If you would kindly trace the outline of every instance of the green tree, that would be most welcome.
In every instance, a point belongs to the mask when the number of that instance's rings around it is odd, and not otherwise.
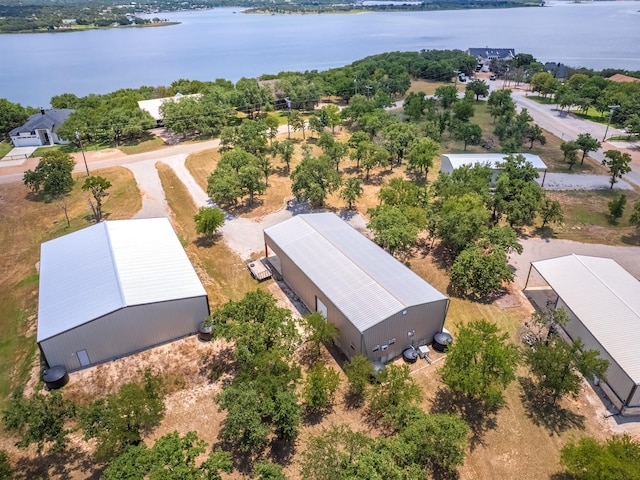
[[[427,102],[425,93],[421,91],[422,92],[410,92],[404,101],[403,108],[404,113],[408,117],[413,121],[417,121],[421,119],[424,115],[428,103]]]
[[[213,172],[209,176],[207,180],[207,193],[212,200],[218,205],[235,206],[240,198],[243,194],[242,186],[238,175],[231,167],[219,164]]]
[[[317,362],[307,373],[303,391],[303,398],[306,405],[313,410],[323,410],[330,406],[340,383],[340,378],[339,373],[330,367],[325,367],[321,362]]]
[[[487,103],[489,112],[494,120],[494,124],[497,118],[508,117],[514,116],[516,112],[515,105],[511,97],[511,90],[494,90],[490,95]]]
[[[608,168],[611,177],[610,184],[610,188],[613,189],[613,185],[616,183],[618,178],[622,178],[624,174],[631,172],[631,157],[629,153],[625,153],[615,150],[609,150],[604,153],[605,159],[602,160],[602,164]]]
[[[347,142],[347,145],[353,150],[350,155],[352,159],[356,161],[356,169],[360,171],[360,164],[363,158],[371,147],[371,143],[369,135],[366,132],[358,131],[353,133]]]
[[[436,88],[435,92],[435,96],[441,104],[442,108],[446,110],[450,108],[457,100],[457,87],[453,85],[447,85]]]
[[[362,181],[361,179],[353,177],[347,179],[342,188],[340,192],[340,198],[346,201],[348,209],[352,209],[354,202],[361,198],[363,194]]]
[[[298,394],[290,389],[285,389],[277,392],[274,398],[272,410],[270,413],[271,419],[275,428],[275,432],[278,438],[283,440],[290,441],[295,439],[299,432],[299,428],[302,422],[302,408],[299,402]]]
[[[317,311],[303,317],[302,325],[308,342],[312,345],[315,356],[319,356],[321,345],[326,344],[337,339],[339,331],[336,326],[328,321],[321,312]]]
[[[374,241],[380,245],[391,254],[397,251],[404,252],[417,241],[418,229],[407,217],[403,212],[401,208],[397,206],[382,205],[369,210],[370,220],[367,227],[373,231],[374,235]]]
[[[529,149],[532,149],[534,142],[538,141],[542,145],[546,145],[546,137],[542,129],[539,125],[535,124],[529,124],[524,130],[524,139],[529,142]]]
[[[579,148],[575,141],[563,141],[560,147],[563,153],[563,160],[569,164],[569,170],[571,170],[573,166],[577,163],[577,152]]]
[[[225,221],[224,213],[220,209],[213,207],[200,207],[194,218],[197,233],[206,237],[211,237],[215,234]]]
[[[415,124],[395,122],[390,124],[383,128],[384,145],[391,155],[391,158],[399,165],[402,161],[406,153],[415,139],[419,136],[419,132]]]
[[[596,376],[604,380],[608,364],[607,360],[600,358],[598,350],[586,350],[580,339],[568,343],[557,335],[550,335],[542,342],[537,342],[534,348],[527,348],[524,353],[525,360],[532,374],[536,379],[536,390],[554,406],[560,398],[569,395],[575,396],[579,393],[582,376],[589,377]]]
[[[6,451],[0,449],[0,480],[11,480],[13,477],[13,471],[7,455]]]
[[[483,80],[478,79],[467,83],[466,90],[474,93],[477,102],[480,96],[485,97],[489,94],[489,85]]]
[[[547,224],[552,223],[562,223],[564,219],[560,203],[556,200],[553,200],[545,196],[544,196],[541,202],[539,209],[539,213],[542,220],[542,228],[544,228]]]
[[[319,434],[311,436],[308,441],[306,447],[301,456],[301,470],[302,478],[313,480],[342,480],[344,468],[354,461],[357,454],[370,445],[371,441],[363,432],[354,432],[345,425],[335,425],[329,428],[323,428]]]
[[[263,460],[256,463],[253,468],[252,475],[252,480],[288,480],[284,473],[282,466],[279,465],[268,460]]]
[[[449,247],[458,253],[482,236],[488,225],[490,214],[485,205],[481,196],[474,192],[469,192],[459,197],[455,196],[450,197],[444,200],[438,212],[438,218],[436,231],[439,238]]]
[[[576,442],[569,443],[562,448],[560,460],[569,475],[577,480],[615,480],[619,479],[630,480],[640,480],[640,442],[625,434],[611,437],[601,443],[591,437],[583,438]]]
[[[531,225],[534,220],[544,193],[541,187],[532,180],[538,177],[538,173],[530,162],[521,155],[509,155],[501,166],[502,170],[496,181],[494,200],[494,221],[499,221],[502,215],[505,215],[510,226],[519,225]]]
[[[450,278],[452,287],[461,294],[479,297],[484,297],[494,294],[502,289],[503,283],[513,281],[514,275],[508,264],[508,257],[506,251],[498,246],[491,245],[486,248],[482,248],[477,245],[469,245],[456,258],[451,268]]]
[[[305,119],[300,112],[296,110],[292,110],[289,115],[289,122],[294,131],[302,131],[303,139],[305,139],[305,132],[307,124]]]
[[[271,115],[266,117],[264,121],[267,131],[267,135],[269,139],[270,145],[273,145],[273,141],[278,134],[279,122],[277,117]]]
[[[323,119],[323,123],[327,126],[331,128],[332,133],[335,133],[335,127],[341,125],[342,121],[339,108],[337,105],[327,105],[320,109],[320,111]]]
[[[631,216],[629,221],[631,225],[635,226],[636,228],[640,229],[640,201],[639,201],[634,204]]]
[[[206,452],[207,443],[197,437],[196,432],[190,431],[182,437],[175,431],[159,438],[150,449],[143,444],[131,447],[111,461],[104,473],[104,480],[119,480],[123,479],[138,480],[143,480],[147,478],[167,480],[221,480],[220,472],[231,473],[233,465],[229,454],[218,449],[210,453],[205,460],[197,464],[199,457]]]
[[[20,126],[25,123],[29,116],[29,112],[27,108],[23,107],[18,103],[13,103],[4,98],[0,98],[0,141],[8,137],[9,132],[13,129]]]
[[[326,197],[330,194],[335,192],[341,186],[341,174],[332,168],[330,160],[324,156],[316,158],[311,158],[303,159],[299,165],[295,168],[291,175],[292,185],[292,193],[298,200],[307,201],[316,206],[322,206]]]
[[[275,152],[280,155],[282,160],[286,165],[286,169],[287,173],[290,172],[290,163],[292,159],[295,152],[295,148],[294,143],[288,139],[281,142],[274,143],[273,147]]]
[[[28,448],[32,443],[36,445],[37,451],[40,455],[46,450],[56,454],[64,451],[69,441],[68,437],[71,432],[66,422],[75,417],[75,406],[70,402],[64,399],[59,391],[53,391],[49,394],[35,393],[30,397],[24,397],[22,390],[18,389],[13,394],[3,414],[2,418],[5,431],[19,435],[20,439],[15,445],[20,448]]]
[[[623,216],[625,207],[626,207],[627,198],[625,194],[621,194],[609,202],[608,203],[608,207],[612,220],[615,222]]]
[[[455,140],[463,142],[464,146],[464,151],[466,151],[468,145],[476,145],[480,143],[482,139],[482,130],[480,126],[476,124],[470,123],[460,122],[455,125],[453,133]]]
[[[515,370],[519,361],[519,354],[516,346],[509,341],[508,334],[500,332],[495,324],[482,319],[458,325],[458,333],[456,341],[449,346],[447,357],[440,373],[444,383],[455,392],[481,401],[486,408],[492,408],[501,404],[503,400],[503,391],[515,378]]]
[[[353,356],[349,361],[344,364],[344,369],[348,380],[349,388],[349,392],[353,395],[360,398],[365,394],[367,386],[370,384],[370,380],[374,370],[372,362],[363,354]]]
[[[264,193],[267,187],[266,183],[262,181],[263,171],[256,165],[257,161],[256,158],[256,163],[252,163],[241,167],[238,173],[238,180],[243,193],[244,194],[249,196],[249,206],[253,206],[254,202],[254,195]]]
[[[98,462],[105,462],[124,452],[129,446],[140,444],[143,436],[159,424],[164,415],[165,408],[160,378],[147,369],[144,373],[142,384],[131,383],[121,386],[117,393],[109,395],[104,399],[97,400],[88,406],[80,415],[80,422],[84,432],[85,439],[96,438],[97,442],[95,457]]]
[[[436,141],[429,137],[423,137],[416,140],[410,147],[407,154],[409,168],[418,169],[421,174],[424,171],[426,177],[429,170],[433,165],[433,160],[438,154],[440,150],[440,145]]]
[[[28,170],[24,173],[23,180],[24,184],[32,190],[36,195],[42,195],[45,201],[58,201],[62,206],[67,222],[67,226],[70,226],[70,221],[68,215],[66,199],[66,195],[72,190],[74,182],[72,173],[75,163],[73,159],[70,155],[59,150],[47,150],[42,156],[38,164],[34,170]]]
[[[581,164],[583,164],[586,156],[589,152],[596,151],[601,147],[601,143],[596,139],[592,137],[589,133],[582,133],[584,134],[579,134],[575,142],[578,147],[582,150]]]
[[[464,99],[455,103],[453,111],[454,111],[454,120],[461,122],[467,122],[474,116],[475,110],[473,100]]]
[[[376,416],[391,416],[398,408],[419,403],[422,399],[422,391],[413,378],[407,365],[396,365],[390,364],[378,375],[377,380],[370,388],[368,394],[369,409],[372,414]]]
[[[94,199],[95,204],[89,200],[89,201],[96,223],[100,222],[102,218],[102,205],[103,199],[109,195],[107,191],[112,185],[110,181],[100,176],[88,176],[85,180],[82,186],[82,191],[89,191]]]

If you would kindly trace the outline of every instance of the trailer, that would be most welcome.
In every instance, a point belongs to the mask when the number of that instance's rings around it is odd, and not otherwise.
[[[272,277],[272,273],[270,269],[266,263],[266,259],[263,257],[258,260],[250,262],[247,267],[253,278],[258,281],[262,281]]]

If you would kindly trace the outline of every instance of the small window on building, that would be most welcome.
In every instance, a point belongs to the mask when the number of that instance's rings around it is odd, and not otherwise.
[[[388,349],[388,345],[382,345],[381,349],[382,351],[386,351]]]
[[[389,345],[392,345],[396,343],[396,338],[392,338],[389,342],[388,341]]]
[[[355,345],[354,347],[353,343],[350,343],[350,348],[353,350],[355,350]]]
[[[372,352],[375,352],[379,350],[380,346],[378,345],[376,345],[372,350]]]

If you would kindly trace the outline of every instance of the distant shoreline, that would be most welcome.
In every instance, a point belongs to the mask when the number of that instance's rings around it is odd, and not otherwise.
[[[125,29],[136,28],[140,28],[161,27],[177,25],[181,24],[183,22],[173,21],[168,22],[157,22],[148,24],[136,25],[96,26],[81,26],[84,28],[60,28],[52,30],[45,29],[27,30],[23,30],[11,32],[0,32],[0,35],[21,34],[69,33],[74,33],[95,30]]]

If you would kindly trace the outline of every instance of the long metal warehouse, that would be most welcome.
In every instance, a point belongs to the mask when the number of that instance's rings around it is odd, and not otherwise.
[[[430,343],[435,333],[442,331],[449,303],[449,299],[409,269],[333,213],[301,214],[264,230],[266,255],[276,270],[312,312],[318,311],[339,328],[338,345],[349,358],[356,354],[363,354],[373,361],[387,361],[401,354],[408,345],[418,346]],[[270,249],[276,256],[269,256]]]
[[[49,366],[62,365],[71,371],[120,357],[197,332],[200,322],[209,315],[208,297],[168,219],[154,218],[103,222],[42,244],[41,251],[37,342]]]
[[[570,255],[531,263],[532,267],[556,293],[558,297],[556,307],[565,309],[570,319],[564,330],[573,339],[581,338],[587,349],[597,349],[601,356],[609,361],[606,382],[602,384],[605,391],[615,405],[625,414],[640,413],[640,282],[613,260],[605,258],[577,255]]]
[[[480,154],[441,154],[441,167],[440,172],[445,173],[451,173],[455,170],[463,166],[486,165],[493,171],[491,183],[495,184],[497,177],[502,170],[500,164],[504,162],[507,155],[498,153],[484,153]],[[527,153],[521,154],[527,163],[528,161],[537,171],[541,173],[541,178],[537,179],[543,187],[548,167],[539,156]]]

